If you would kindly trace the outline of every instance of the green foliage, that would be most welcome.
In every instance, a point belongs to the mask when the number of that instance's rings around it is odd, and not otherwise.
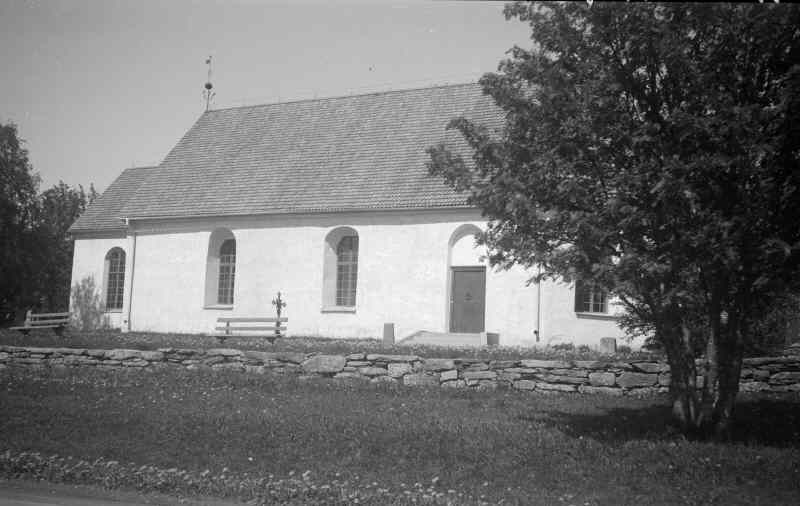
[[[542,266],[544,277],[580,278],[618,294],[629,315],[621,322],[630,333],[652,334],[663,346],[677,375],[672,387],[674,394],[694,397],[694,358],[705,350],[711,367],[719,371],[702,397],[710,401],[720,390],[729,393],[727,399],[713,398],[713,404],[732,409],[743,348],[759,336],[752,329],[776,300],[800,286],[800,127],[795,119],[800,115],[800,11],[797,6],[706,4],[576,4],[516,4],[507,5],[506,15],[531,24],[533,48],[514,47],[497,72],[480,79],[484,88],[506,115],[505,130],[496,133],[461,117],[449,125],[461,132],[475,153],[470,164],[443,145],[432,147],[430,169],[456,188],[468,190],[470,199],[491,221],[482,241],[490,247],[490,260],[496,265]]]
[[[86,331],[90,331],[108,329],[109,324],[98,289],[93,276],[88,276],[78,281],[72,288],[71,299],[72,324],[77,330]]]
[[[28,153],[22,146],[24,141],[18,138],[16,126],[12,124],[0,125],[0,280],[0,306],[21,309],[18,313],[24,313],[24,309],[33,307],[38,311],[66,311],[68,307],[73,249],[73,241],[66,236],[68,228],[98,195],[91,184],[88,193],[80,186],[75,189],[62,182],[38,195],[40,179],[34,172],[28,160]]]
[[[32,171],[27,152],[22,146],[23,142],[17,137],[17,129],[14,124],[0,125],[0,281],[0,306],[16,306],[25,295],[27,280],[31,277],[33,270],[29,255],[34,248],[35,243],[33,227],[39,178]]]

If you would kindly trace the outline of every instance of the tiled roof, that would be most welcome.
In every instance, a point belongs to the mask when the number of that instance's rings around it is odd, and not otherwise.
[[[125,230],[126,226],[122,218],[121,209],[135,193],[149,175],[158,170],[155,166],[125,169],[112,183],[100,197],[95,200],[69,229],[69,233],[118,231]]]
[[[215,110],[205,112],[157,168],[141,184],[117,215],[132,218],[159,218],[390,209],[453,207],[465,206],[465,196],[457,194],[440,179],[428,176],[426,148],[446,140],[455,150],[467,154],[466,145],[458,132],[444,130],[450,120],[461,115],[494,128],[501,128],[502,113],[476,84],[465,84]]]

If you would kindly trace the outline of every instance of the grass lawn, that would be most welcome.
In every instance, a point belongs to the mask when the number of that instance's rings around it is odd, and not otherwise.
[[[571,395],[538,395],[509,391],[490,392],[418,388],[230,372],[201,373],[181,370],[119,371],[90,368],[27,370],[11,367],[0,372],[0,456],[6,452],[0,473],[14,474],[8,455],[30,452],[84,459],[95,472],[72,472],[70,480],[99,480],[97,469],[121,465],[151,478],[106,476],[101,484],[252,499],[270,503],[313,504],[404,504],[421,503],[454,504],[765,504],[796,504],[800,495],[800,397],[742,398],[736,444],[726,445],[685,441],[666,424],[668,409],[663,400]],[[47,478],[65,480],[51,471]]]
[[[119,348],[150,350],[167,347],[203,349],[224,347],[246,350],[282,351],[334,354],[346,354],[360,352],[403,354],[414,354],[427,358],[447,358],[460,357],[504,360],[523,359],[557,359],[593,360],[599,358],[619,360],[648,359],[657,359],[660,355],[646,352],[630,352],[613,355],[601,355],[598,351],[582,350],[562,350],[550,348],[514,347],[447,347],[431,345],[401,345],[385,346],[379,339],[336,339],[317,337],[292,337],[282,338],[271,344],[266,339],[257,337],[230,337],[222,344],[212,335],[138,332],[122,333],[116,330],[87,332],[67,329],[61,338],[49,330],[36,330],[25,336],[18,332],[0,328],[0,345],[54,347],[98,348],[102,349]]]

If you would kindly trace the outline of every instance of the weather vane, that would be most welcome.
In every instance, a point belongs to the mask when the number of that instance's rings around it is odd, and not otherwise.
[[[212,91],[213,86],[211,82],[211,75],[212,71],[211,67],[212,57],[210,56],[206,59],[206,63],[208,66],[207,77],[207,81],[204,86],[203,96],[206,102],[206,111],[210,110],[210,104],[216,93]]]

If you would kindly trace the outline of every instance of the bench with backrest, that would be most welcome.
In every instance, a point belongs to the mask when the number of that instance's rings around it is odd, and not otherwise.
[[[31,330],[40,329],[44,329],[51,328],[57,335],[61,336],[65,327],[69,324],[70,316],[70,312],[58,313],[45,313],[35,314],[29,310],[26,314],[26,318],[22,326],[10,327],[10,330],[15,330],[20,331],[23,335],[27,335]]]
[[[249,335],[246,333],[262,333],[271,332],[271,334],[262,336],[272,343],[277,339],[281,337],[281,332],[285,332],[287,328],[288,317],[218,317],[215,330],[221,334],[216,335],[220,342],[224,342],[226,338],[236,335]]]

